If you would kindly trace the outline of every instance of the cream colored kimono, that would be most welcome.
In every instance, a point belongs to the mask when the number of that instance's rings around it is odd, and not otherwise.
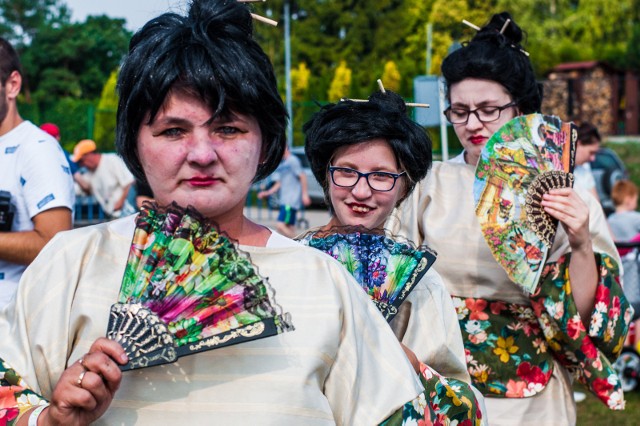
[[[418,359],[431,367],[442,375],[458,379],[470,383],[470,378],[466,366],[463,343],[455,309],[449,293],[446,289],[441,277],[432,267],[417,284],[400,306],[399,312],[390,324],[399,340],[414,352]]]
[[[454,378],[470,383],[471,381],[466,366],[464,348],[455,310],[450,295],[446,289],[441,277],[432,266],[423,276],[400,306],[398,313],[389,324],[400,341],[415,353],[418,360],[428,365],[442,375],[447,377]],[[314,233],[322,229],[318,227],[308,231],[295,238],[307,246]]]
[[[274,288],[277,303],[290,313],[296,331],[181,358],[173,364],[126,372],[113,402],[98,424],[273,425],[323,425],[334,424],[373,425],[383,420],[423,390],[392,332],[366,296],[340,264],[319,252],[274,235],[275,247],[242,247]],[[45,248],[23,276],[14,308],[0,315],[1,357],[8,361],[33,389],[48,397],[64,369],[85,354],[95,339],[105,335],[110,305],[116,301],[134,229],[133,217],[60,234]]]
[[[436,162],[429,174],[416,188],[411,196],[397,209],[389,220],[387,226],[391,232],[402,235],[418,244],[426,244],[438,252],[437,269],[441,275],[449,292],[454,296],[490,299],[522,304],[530,304],[527,296],[509,278],[493,257],[481,233],[479,224],[474,212],[473,187],[475,167],[465,164]],[[529,425],[533,426],[575,424],[576,414],[569,375],[559,363],[554,361],[555,365],[553,376],[545,389],[538,395],[527,398],[485,398],[489,422],[493,425]],[[608,232],[602,210],[593,197],[587,197],[590,211],[590,226],[594,249],[619,259]],[[564,229],[560,225],[548,261],[552,261],[571,250]]]

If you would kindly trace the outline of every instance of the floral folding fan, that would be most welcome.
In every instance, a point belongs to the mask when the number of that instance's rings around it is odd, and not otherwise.
[[[475,174],[474,193],[475,206],[482,232],[495,258],[511,279],[528,293],[534,293],[550,248],[554,240],[558,222],[545,212],[541,204],[543,195],[553,189],[573,186],[573,170],[578,130],[572,122],[563,123],[558,117],[537,114],[515,117],[498,130],[487,142],[481,153]]]
[[[274,301],[273,292],[266,278],[261,277],[247,254],[240,251],[236,244],[205,220],[191,207],[184,209],[174,203],[166,208],[151,204],[139,214],[118,300],[111,308],[107,337],[120,343],[129,357],[129,362],[120,369],[127,370],[174,362],[178,357],[274,335],[294,329],[289,318]]]
[[[389,323],[397,313],[400,305],[435,261],[436,253],[425,246],[416,247],[409,242],[387,235],[382,231],[371,231],[361,227],[346,227],[315,232],[304,238],[303,242],[330,255],[342,263],[367,293]]]

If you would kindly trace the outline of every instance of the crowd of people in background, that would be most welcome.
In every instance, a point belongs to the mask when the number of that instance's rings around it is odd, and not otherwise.
[[[525,294],[493,257],[475,217],[473,190],[476,165],[489,138],[511,119],[540,112],[543,93],[523,44],[523,31],[506,11],[492,16],[470,41],[444,58],[442,69],[449,107],[444,112],[464,150],[448,162],[433,162],[429,134],[409,118],[404,100],[392,91],[375,92],[365,101],[344,100],[321,107],[304,126],[306,153],[329,206],[330,222],[299,236],[295,218],[310,202],[305,174],[285,138],[287,116],[268,57],[253,37],[252,13],[241,1],[193,0],[186,15],[167,12],[150,21],[134,35],[118,76],[117,153],[100,152],[93,139],[80,140],[69,155],[60,145],[60,130],[53,122],[37,126],[21,118],[16,103],[23,77],[18,55],[7,41],[0,38],[0,333],[0,423],[20,425],[55,424],[210,424],[366,424],[573,425],[577,421],[571,374],[611,409],[624,409],[624,398],[610,363],[619,355],[634,312],[640,305],[636,250],[618,252],[614,242],[640,241],[637,186],[625,179],[612,188],[616,211],[607,219],[599,204],[589,166],[602,141],[597,128],[587,122],[579,125],[574,188],[551,189],[541,200],[544,211],[560,224],[534,294]],[[296,329],[275,336],[182,357],[170,364],[122,373],[130,356],[120,344],[104,337],[112,305],[120,298],[123,272],[136,246],[132,241],[141,208],[158,215],[186,211],[188,205],[233,241],[267,279]],[[435,251],[438,259],[401,304],[396,318],[388,324],[362,288],[366,285],[343,256],[314,249],[314,240],[352,232],[386,236],[386,249],[398,242]],[[278,227],[274,231],[245,217],[244,206],[253,183],[272,174],[273,186],[257,194],[260,199],[279,193]],[[107,215],[108,222],[72,230],[75,196],[92,195]],[[627,287],[622,289],[622,266]]]

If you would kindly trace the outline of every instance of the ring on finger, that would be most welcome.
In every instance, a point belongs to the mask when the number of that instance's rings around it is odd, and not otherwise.
[[[78,386],[82,388],[82,382],[85,375],[87,371],[88,370],[83,370],[80,374],[76,382]]]

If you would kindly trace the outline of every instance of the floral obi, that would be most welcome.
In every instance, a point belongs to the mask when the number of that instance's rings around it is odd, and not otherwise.
[[[554,368],[553,356],[548,350],[548,345],[537,318],[531,306],[483,299],[464,298],[452,296],[463,337],[468,368],[473,384],[484,396],[514,398],[531,397],[541,392],[550,380]]]

